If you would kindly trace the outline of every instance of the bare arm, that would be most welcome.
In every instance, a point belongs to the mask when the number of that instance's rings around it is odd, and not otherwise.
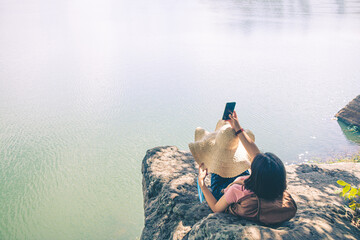
[[[248,153],[251,159],[252,162],[253,160],[257,154],[261,153],[260,152],[257,146],[247,134],[245,131],[242,131],[238,136],[244,147]],[[230,124],[235,131],[236,132],[241,129],[237,116],[236,111],[234,111],[234,113],[229,115],[230,119],[230,121],[229,119]]]
[[[207,174],[207,169],[203,170],[202,168],[203,164],[199,167],[199,183],[200,187],[203,192],[205,198],[209,206],[213,212],[222,212],[230,205],[226,203],[225,196],[223,196],[217,201],[213,195],[207,187],[204,182],[204,180]]]

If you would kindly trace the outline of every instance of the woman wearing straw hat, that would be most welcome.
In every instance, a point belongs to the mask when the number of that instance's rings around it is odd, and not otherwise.
[[[210,208],[215,212],[222,212],[231,204],[236,202],[241,198],[249,194],[255,193],[258,197],[271,200],[276,198],[282,195],[286,188],[286,174],[284,165],[278,157],[271,153],[261,154],[254,141],[254,135],[249,131],[244,131],[241,127],[238,120],[236,112],[230,115],[229,125],[223,123],[219,125],[214,133],[208,133],[202,129],[197,129],[195,133],[195,139],[201,140],[189,145],[194,158],[200,165],[198,181],[200,187]],[[211,192],[207,187],[204,181],[209,169],[212,173],[211,180]],[[251,165],[251,174],[249,177],[247,170]],[[249,161],[242,155],[244,149]],[[210,156],[215,156],[216,159],[209,160]],[[223,158],[227,159],[227,163],[222,161]],[[244,185],[233,184],[231,183],[241,183]],[[242,144],[239,144],[239,139]]]

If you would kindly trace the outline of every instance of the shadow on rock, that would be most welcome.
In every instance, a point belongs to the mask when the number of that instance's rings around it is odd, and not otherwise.
[[[199,201],[196,183],[197,171],[194,160],[189,152],[179,151],[176,147],[169,146],[149,149],[142,162],[145,226],[142,233],[141,239],[360,239],[360,231],[350,224],[351,214],[342,205],[338,196],[334,193],[337,188],[335,180],[340,179],[359,185],[360,172],[352,173],[348,171],[343,171],[334,167],[324,168],[325,165],[307,165],[287,166],[288,180],[288,188],[298,205],[298,214],[289,221],[276,226],[265,226],[225,213],[213,213],[206,203],[202,204]]]

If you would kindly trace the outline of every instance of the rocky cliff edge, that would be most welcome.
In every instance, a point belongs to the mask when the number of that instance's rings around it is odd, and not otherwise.
[[[353,213],[343,206],[342,199],[334,192],[340,190],[335,181],[341,179],[354,185],[360,186],[360,163],[345,163],[310,165],[306,164],[286,166],[288,189],[297,203],[298,207],[297,215],[291,220],[275,227],[264,226],[224,213],[212,213],[207,204],[199,202],[196,183],[197,175],[197,167],[192,156],[189,152],[179,150],[173,146],[153,148],[147,151],[142,163],[144,205],[145,217],[145,225],[140,239],[360,239],[360,231],[349,223]]]

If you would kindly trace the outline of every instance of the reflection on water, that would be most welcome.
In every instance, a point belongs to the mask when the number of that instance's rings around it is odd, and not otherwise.
[[[360,128],[356,126],[350,125],[349,125],[345,123],[340,120],[338,120],[338,123],[341,128],[342,131],[346,138],[350,141],[357,144],[360,144]]]
[[[330,155],[357,152],[360,148],[357,141],[348,141],[333,116],[352,99],[359,94],[360,58],[360,1],[262,1],[204,0],[111,1],[57,1],[31,0],[25,2],[3,1],[0,10],[0,214],[0,239],[132,239],[139,236],[143,225],[143,211],[141,185],[141,161],[147,149],[158,145],[175,145],[184,150],[193,139],[194,129],[199,126],[212,130],[220,116],[227,101],[237,101],[236,109],[242,125],[255,133],[258,145],[262,150],[274,152],[288,164],[309,161],[313,158],[325,158]]]

